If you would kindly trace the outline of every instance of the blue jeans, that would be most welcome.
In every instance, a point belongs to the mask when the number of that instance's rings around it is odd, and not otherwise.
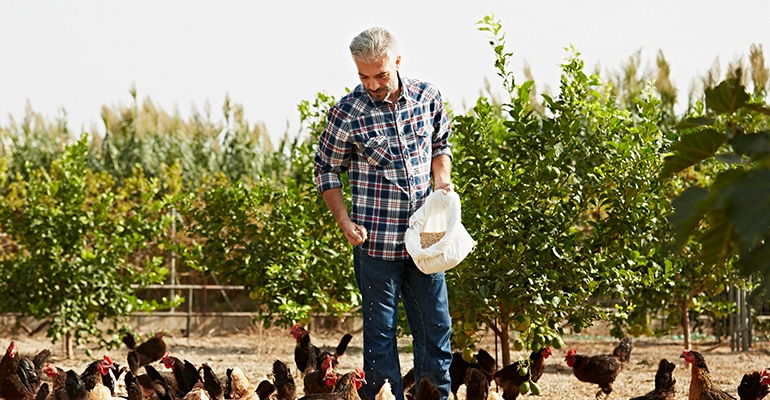
[[[358,247],[354,247],[354,269],[356,281],[362,296],[364,368],[367,384],[362,387],[362,392],[368,399],[373,400],[387,377],[397,400],[404,400],[404,395],[397,344],[398,306],[400,296],[403,303],[413,340],[415,383],[424,377],[434,382],[442,394],[442,400],[448,399],[451,384],[448,370],[452,359],[450,340],[451,331],[446,284],[444,273],[426,275],[419,270],[411,259],[400,261],[386,261],[370,257]]]

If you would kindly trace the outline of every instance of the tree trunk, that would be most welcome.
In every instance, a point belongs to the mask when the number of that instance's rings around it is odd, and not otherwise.
[[[510,344],[509,323],[501,323],[498,336],[500,340],[501,345],[502,361],[502,366],[506,366],[510,364],[511,357],[510,352]]]
[[[72,358],[73,352],[72,345],[72,341],[70,332],[65,333],[65,343],[64,341],[66,356],[65,358],[68,359]]]
[[[682,316],[682,320],[681,320],[684,338],[684,349],[690,349],[690,328],[688,312],[689,308],[689,301],[682,301],[680,305]]]

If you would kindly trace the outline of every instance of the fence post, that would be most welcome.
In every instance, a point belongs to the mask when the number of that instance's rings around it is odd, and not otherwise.
[[[187,309],[187,316],[186,337],[189,338],[190,336],[191,323],[192,313],[193,291],[192,287],[191,286],[188,290]]]

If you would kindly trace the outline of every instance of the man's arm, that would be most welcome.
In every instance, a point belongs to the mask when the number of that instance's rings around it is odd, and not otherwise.
[[[356,246],[366,241],[368,237],[368,233],[365,227],[355,224],[350,218],[347,210],[347,206],[344,200],[341,188],[337,187],[328,189],[322,192],[322,196],[327,206],[330,210],[338,225],[351,245]]]
[[[434,191],[442,190],[446,193],[452,191],[453,187],[451,183],[451,157],[442,154],[437,156],[432,159],[432,166],[431,164],[433,179],[433,185]]]

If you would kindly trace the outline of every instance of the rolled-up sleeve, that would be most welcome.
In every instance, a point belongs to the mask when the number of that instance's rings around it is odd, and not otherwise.
[[[436,100],[437,106],[437,111],[433,118],[434,132],[432,139],[433,144],[432,151],[433,158],[434,158],[440,155],[447,155],[451,160],[451,145],[449,141],[449,137],[451,132],[451,128],[448,116],[442,100],[441,101],[440,94]]]
[[[346,124],[347,119],[342,115],[337,107],[333,107],[329,112],[327,117],[328,121],[324,132],[321,134],[315,156],[314,176],[318,193],[322,193],[326,190],[342,186],[342,181],[339,174],[346,173],[350,164],[351,150],[352,146],[348,139]]]

